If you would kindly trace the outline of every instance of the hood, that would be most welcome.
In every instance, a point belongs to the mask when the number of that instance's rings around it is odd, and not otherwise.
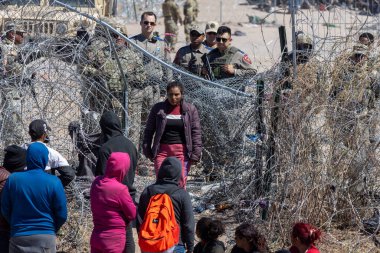
[[[26,159],[27,170],[39,169],[44,170],[48,162],[48,158],[49,152],[47,148],[43,143],[37,142],[32,142],[34,143],[30,144],[27,150]]]
[[[108,141],[111,138],[117,136],[122,135],[121,125],[120,121],[118,117],[115,113],[111,111],[106,111],[108,112],[103,113],[99,123],[101,128],[104,142]]]
[[[104,177],[107,178],[116,178],[118,182],[122,182],[124,178],[127,174],[130,168],[130,157],[128,153],[118,152],[113,152],[107,161],[105,174]]]
[[[182,169],[182,165],[180,160],[175,157],[168,157],[162,163],[158,173],[157,179],[157,183],[163,183],[161,182],[168,183],[173,183],[178,185],[181,175]]]

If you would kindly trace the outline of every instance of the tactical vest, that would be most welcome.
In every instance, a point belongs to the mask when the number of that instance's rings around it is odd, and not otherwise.
[[[233,57],[239,50],[236,48],[235,47],[231,47],[228,51],[228,52],[223,55],[223,56],[213,59],[211,63],[210,64],[212,70],[215,78],[217,79],[221,79],[226,78],[233,77],[233,73],[232,75],[227,73],[222,70],[222,66],[230,63]]]

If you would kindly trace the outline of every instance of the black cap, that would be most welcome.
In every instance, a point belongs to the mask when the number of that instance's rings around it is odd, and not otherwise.
[[[47,134],[47,131],[51,131],[51,129],[44,120],[40,119],[38,119],[32,121],[29,126],[29,133],[33,140],[40,138],[43,134]]]
[[[16,145],[12,145],[7,147],[6,147],[4,151],[5,151],[4,159],[3,163],[3,167],[12,173],[13,172],[22,171],[25,169],[26,165],[26,149],[20,147]]]

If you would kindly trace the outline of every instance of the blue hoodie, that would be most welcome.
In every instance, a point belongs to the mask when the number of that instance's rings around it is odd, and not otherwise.
[[[58,178],[43,171],[46,166],[48,161],[48,150],[44,144],[37,142],[30,144],[27,150],[27,171],[15,173],[11,174],[4,187],[1,200],[1,211],[6,220],[10,223],[11,229],[11,237],[24,236],[39,234],[49,234],[54,235],[64,223],[67,218],[66,196],[62,184]]]

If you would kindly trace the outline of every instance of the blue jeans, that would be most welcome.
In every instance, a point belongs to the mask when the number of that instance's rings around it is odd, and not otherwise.
[[[176,246],[173,253],[185,253],[185,246],[183,245],[176,245]]]

